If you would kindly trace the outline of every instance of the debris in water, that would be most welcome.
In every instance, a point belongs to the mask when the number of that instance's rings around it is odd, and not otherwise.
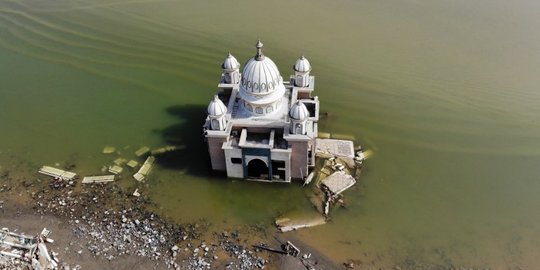
[[[319,214],[306,217],[298,218],[294,218],[282,217],[275,220],[275,223],[281,232],[285,232],[299,229],[304,228],[312,227],[325,224],[327,219]]]
[[[101,176],[88,176],[83,178],[82,183],[96,183],[111,182],[115,180],[115,175],[105,175]]]
[[[142,147],[137,150],[136,149],[135,155],[138,157],[140,157],[149,153],[150,152],[150,148],[149,148],[145,146],[143,147]]]
[[[110,166],[108,170],[111,173],[116,174],[120,174],[123,170],[123,168],[117,165],[112,165],[114,166]]]
[[[76,175],[75,173],[66,171],[52,167],[48,166],[42,166],[44,167],[40,168],[38,172],[45,175],[52,176],[52,177],[64,180],[72,180],[74,179]]]
[[[123,166],[127,161],[126,159],[122,158],[118,158],[114,160],[113,163],[119,166]]]
[[[132,176],[138,181],[143,181],[149,173],[155,160],[155,157],[151,156],[149,156],[143,164],[137,173]]]
[[[182,146],[166,146],[164,147],[152,150],[151,153],[151,155],[158,155],[163,154],[169,152],[180,150],[186,148]]]
[[[111,154],[115,152],[116,150],[116,148],[112,146],[105,146],[102,152],[104,153],[102,154]]]
[[[126,165],[129,167],[134,168],[137,166],[138,166],[138,162],[134,160],[130,160]]]

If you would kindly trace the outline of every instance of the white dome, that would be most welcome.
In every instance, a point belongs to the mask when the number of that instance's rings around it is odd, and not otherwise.
[[[217,95],[215,95],[214,98],[209,104],[207,109],[208,115],[213,116],[220,116],[226,113],[227,112],[227,108],[223,102],[219,99]]]
[[[240,64],[234,56],[230,53],[228,53],[228,55],[224,60],[223,65],[222,63],[222,68],[229,71],[232,71],[240,68]]]
[[[309,112],[307,108],[301,101],[297,100],[293,105],[290,110],[289,113],[289,115],[292,119],[300,121],[306,120],[309,116]]]
[[[308,72],[311,70],[311,66],[309,61],[303,56],[301,56],[296,62],[294,66],[294,70],[298,72]]]
[[[264,95],[269,94],[281,88],[284,88],[283,81],[278,69],[274,62],[269,58],[264,56],[261,51],[263,44],[259,41],[257,44],[257,55],[252,58],[246,63],[242,73],[242,77],[240,89],[243,92],[258,95]]]

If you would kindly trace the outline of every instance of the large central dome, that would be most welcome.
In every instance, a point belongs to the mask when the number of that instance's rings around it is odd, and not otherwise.
[[[276,65],[271,59],[263,55],[261,49],[263,44],[259,41],[257,44],[257,55],[250,59],[246,64],[243,70],[242,75],[241,87],[244,91],[255,94],[267,94],[274,91],[279,88],[283,87],[282,78]]]
[[[269,58],[262,54],[262,49],[263,45],[259,40],[256,45],[257,50],[257,54],[246,63],[242,72],[242,76],[239,93],[242,99],[247,103],[246,108],[250,111],[256,114],[266,114],[275,111],[278,105],[277,103],[283,96],[285,92],[285,87],[283,84],[283,80],[275,63]]]

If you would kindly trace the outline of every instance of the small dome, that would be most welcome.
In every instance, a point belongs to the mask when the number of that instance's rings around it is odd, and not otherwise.
[[[311,66],[309,61],[303,56],[301,56],[296,62],[294,66],[294,70],[298,72],[308,72],[311,70]]]
[[[215,95],[214,98],[209,104],[207,109],[208,115],[213,116],[220,116],[226,113],[227,112],[227,108],[223,102],[219,99],[217,95]]]
[[[299,100],[297,100],[293,105],[290,110],[289,113],[289,115],[292,119],[301,121],[306,120],[309,116],[309,112],[306,106]]]
[[[240,90],[248,93],[257,95],[258,94],[265,95],[284,87],[282,78],[276,65],[270,58],[263,55],[262,52],[262,48],[263,44],[259,41],[256,45],[257,50],[257,54],[246,63],[242,72],[241,88]]]
[[[222,63],[222,68],[226,70],[231,71],[238,69],[240,66],[240,65],[236,58],[230,53],[228,53],[228,55],[224,60],[223,65]]]

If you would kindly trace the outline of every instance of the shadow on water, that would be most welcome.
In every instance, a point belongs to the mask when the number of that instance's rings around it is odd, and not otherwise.
[[[179,146],[179,150],[163,154],[163,158],[159,158],[158,163],[162,166],[174,170],[182,170],[191,175],[203,177],[212,177],[223,176],[223,174],[213,172],[210,167],[210,161],[202,130],[202,126],[206,115],[206,107],[202,105],[197,105],[192,104],[188,105],[178,105],[165,108],[166,112],[174,116],[178,117],[180,121],[178,123],[158,131],[160,132],[165,142],[169,145]]]

